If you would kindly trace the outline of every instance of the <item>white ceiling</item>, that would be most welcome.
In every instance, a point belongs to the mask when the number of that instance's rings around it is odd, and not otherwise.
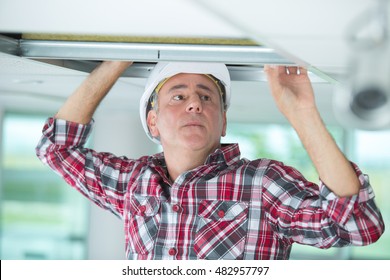
[[[111,0],[107,1],[95,0],[69,0],[65,1],[45,0],[0,0],[0,33],[57,33],[144,36],[157,36],[253,39],[274,49],[285,57],[299,64],[317,68],[321,72],[339,79],[346,74],[350,50],[346,42],[345,35],[349,27],[356,18],[373,5],[373,0],[294,0],[243,0],[237,1],[215,0],[146,0],[140,1]],[[25,110],[55,112],[61,104],[87,74],[77,71],[63,68],[32,60],[0,53],[0,106],[7,110]],[[266,82],[233,82],[232,106],[229,113],[230,120],[247,121],[256,121],[283,120],[270,98]],[[123,110],[138,112],[138,99],[142,93],[144,78],[121,78],[100,108],[101,112]],[[314,84],[318,104],[326,122],[333,122],[332,99],[335,85],[327,83]]]

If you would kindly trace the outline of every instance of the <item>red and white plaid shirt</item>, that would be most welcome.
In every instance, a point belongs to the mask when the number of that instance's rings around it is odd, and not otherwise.
[[[318,186],[306,180],[298,171],[279,162],[267,159],[249,160],[240,158],[238,144],[223,145],[207,158],[205,164],[180,175],[173,184],[168,178],[166,164],[162,153],[133,160],[107,153],[99,153],[83,147],[92,128],[92,124],[84,125],[50,118],[44,126],[43,135],[36,149],[38,157],[60,175],[72,186],[98,205],[112,212],[124,220],[126,236],[126,253],[128,259],[288,259],[293,242],[324,248],[351,245],[365,245],[375,242],[385,230],[381,215],[374,202],[374,194],[366,176],[354,165],[362,186],[359,194],[348,198],[339,198],[322,183]]]

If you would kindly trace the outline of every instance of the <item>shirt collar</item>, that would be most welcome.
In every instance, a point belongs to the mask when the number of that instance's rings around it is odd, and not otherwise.
[[[240,160],[241,155],[239,147],[240,146],[236,143],[232,144],[223,144],[211,154],[208,156],[205,162],[206,165],[222,164],[231,165]],[[166,168],[166,164],[164,156],[164,152],[160,153],[159,153],[152,156],[152,162],[153,162],[155,166],[161,166],[165,168]]]
[[[206,160],[205,164],[207,165],[218,164],[224,163],[229,166],[240,160],[240,151],[239,146],[236,142],[235,144],[222,144],[220,148],[217,149],[214,153],[210,154]]]

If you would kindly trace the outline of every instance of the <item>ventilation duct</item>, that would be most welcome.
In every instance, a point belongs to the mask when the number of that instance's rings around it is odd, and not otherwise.
[[[377,2],[378,5],[373,9],[368,11],[360,17],[351,26],[350,32],[348,38],[351,48],[350,68],[348,72],[348,78],[344,84],[340,86],[335,95],[335,114],[338,118],[340,122],[347,126],[352,127],[370,130],[383,129],[390,128],[390,52],[389,31],[388,10],[389,2],[381,0]]]

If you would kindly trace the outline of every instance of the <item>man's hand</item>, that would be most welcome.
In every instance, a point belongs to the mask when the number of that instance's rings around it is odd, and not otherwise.
[[[316,110],[316,106],[314,96],[313,89],[305,68],[297,67],[274,66],[266,65],[264,69],[267,76],[270,89],[278,108],[290,122],[293,121],[294,116],[301,113]]]

